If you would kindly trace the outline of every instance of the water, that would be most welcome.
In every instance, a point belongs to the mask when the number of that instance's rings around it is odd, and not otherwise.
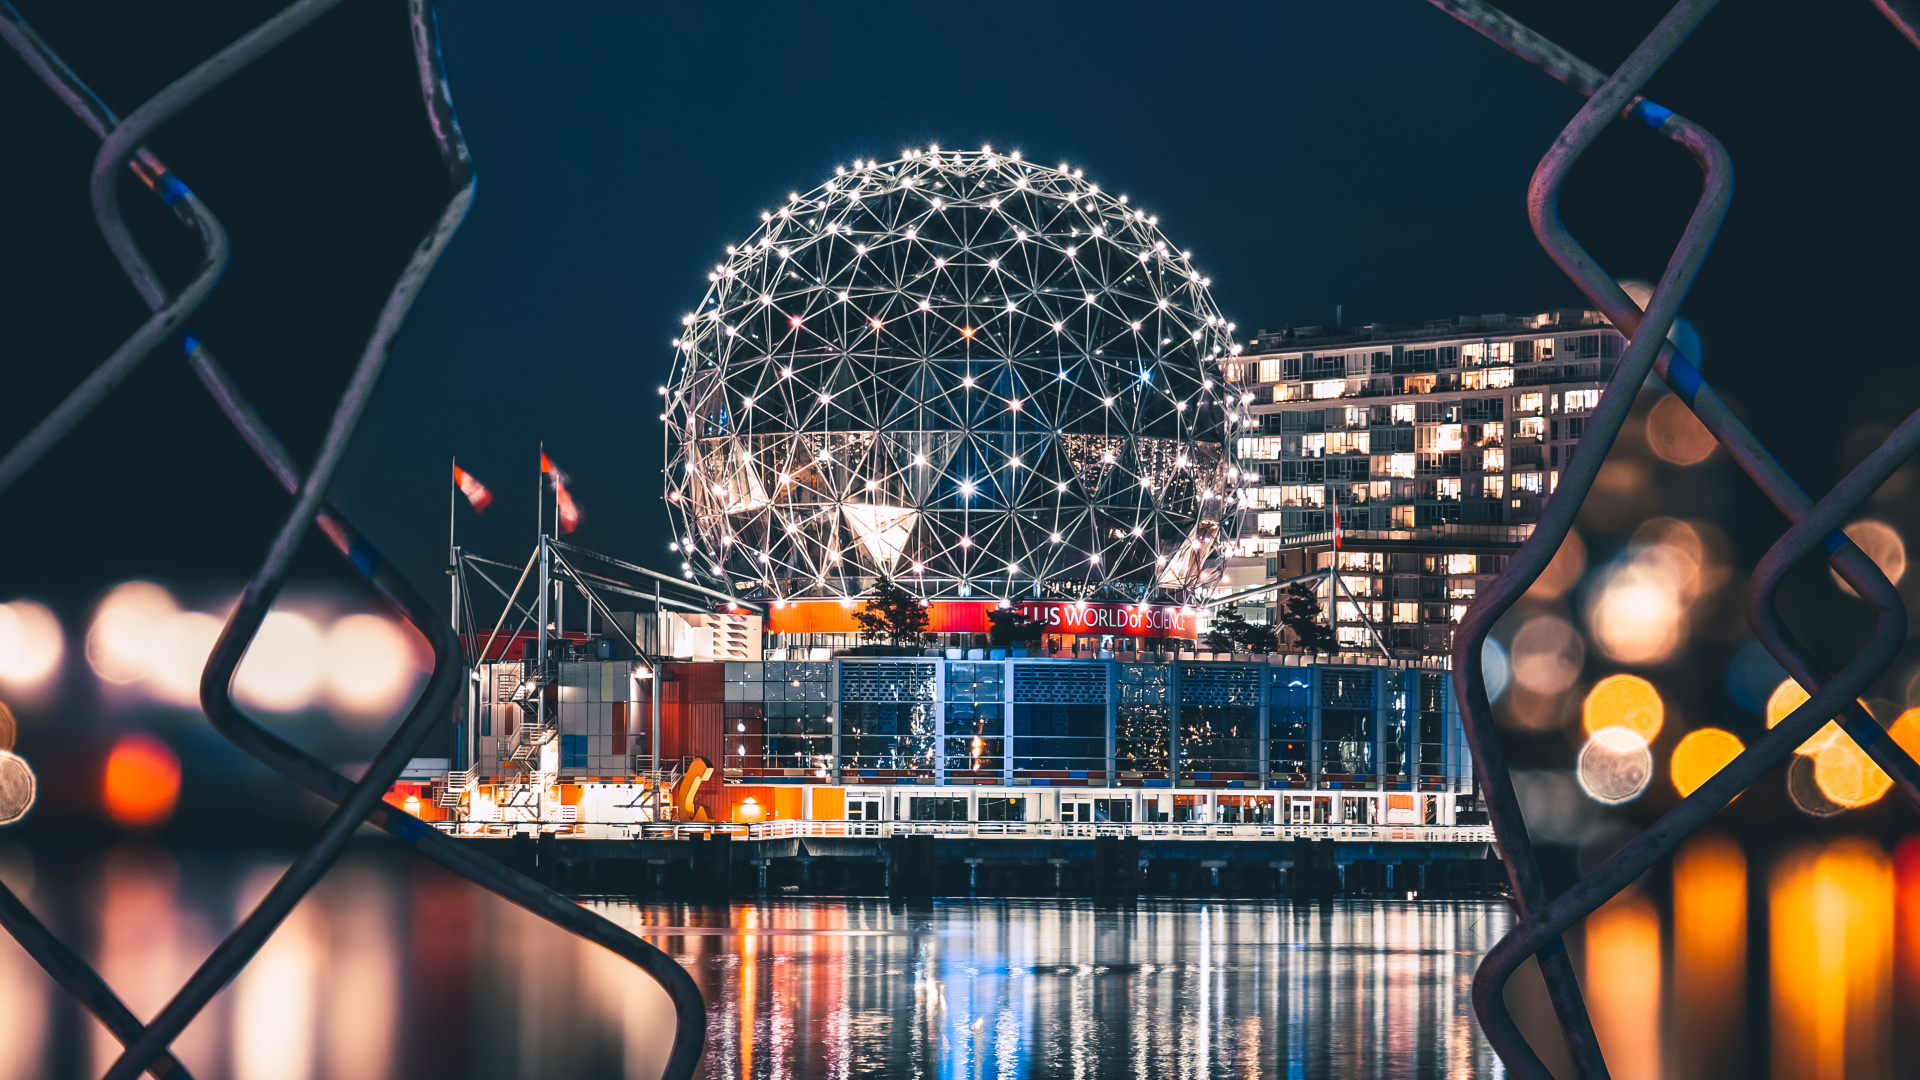
[[[1495,1062],[1470,1018],[1469,980],[1480,955],[1509,924],[1504,906],[1484,902],[1334,904],[1149,902],[1117,911],[1084,901],[957,901],[910,908],[877,901],[739,905],[727,911],[671,910],[616,901],[595,904],[614,920],[651,935],[695,974],[710,1005],[709,1077],[1105,1077],[1110,1076],[1469,1077],[1495,1074]]]
[[[914,1077],[1466,1077],[1503,1075],[1470,1015],[1469,981],[1482,953],[1511,923],[1504,905],[1480,902],[1215,902],[1148,900],[1118,910],[1076,900],[958,900],[906,907],[870,899],[748,902],[722,908],[604,898],[582,901],[654,940],[690,970],[709,1004],[709,1078]],[[664,993],[624,962],[384,843],[353,850],[175,1046],[201,1080],[348,1080],[488,1077],[649,1078],[659,1075],[672,1023]],[[1742,845],[1724,836],[1702,836],[1567,940],[1615,1080],[1757,1076],[1894,1078],[1920,1053],[1920,839],[1888,849],[1857,837]],[[274,856],[127,847],[95,852],[34,852],[0,844],[0,877],[99,969],[138,1016],[151,1016],[286,865]],[[0,1079],[98,1077],[116,1047],[8,938],[0,934]],[[1522,971],[1506,998],[1551,1063],[1558,1059],[1536,973]]]

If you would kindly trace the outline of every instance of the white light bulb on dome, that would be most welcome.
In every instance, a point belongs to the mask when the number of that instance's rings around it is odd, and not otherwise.
[[[1057,483],[1057,491],[1063,493],[1067,492],[1069,489],[1069,485],[1067,481],[1062,480]]]

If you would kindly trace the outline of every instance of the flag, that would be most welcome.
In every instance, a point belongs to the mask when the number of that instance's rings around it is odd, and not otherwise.
[[[493,499],[491,492],[468,472],[456,465],[453,470],[455,483],[459,490],[468,500],[476,512],[483,512],[489,506]]]
[[[561,534],[570,533],[578,527],[580,516],[579,510],[566,487],[567,477],[542,450],[541,457],[541,471],[552,478],[556,500],[558,527]]]
[[[1335,552],[1339,552],[1342,548],[1342,534],[1339,505],[1336,498],[1332,503],[1332,544]]]

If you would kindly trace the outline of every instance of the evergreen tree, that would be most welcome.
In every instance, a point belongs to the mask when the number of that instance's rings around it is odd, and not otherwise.
[[[1303,651],[1318,652],[1336,652],[1337,644],[1332,629],[1320,621],[1323,615],[1321,602],[1312,587],[1306,583],[1297,581],[1288,586],[1280,615],[1281,623],[1293,633],[1298,644]]]
[[[1018,643],[1035,641],[1043,636],[1044,626],[1029,619],[1023,611],[1017,608],[991,609],[987,614],[989,625],[989,644],[996,647],[1005,647]]]
[[[1251,626],[1239,611],[1238,604],[1221,606],[1214,609],[1209,630],[1204,639],[1208,649],[1215,652],[1232,652],[1242,642]]]
[[[889,644],[896,646],[918,646],[924,641],[928,620],[927,610],[916,596],[888,578],[880,577],[867,595],[862,609],[854,613],[862,637],[871,640],[885,638]]]
[[[1273,627],[1265,623],[1249,623],[1242,614],[1236,604],[1215,610],[1210,629],[1205,639],[1208,649],[1217,652],[1235,652],[1268,653],[1278,649],[1278,635]]]

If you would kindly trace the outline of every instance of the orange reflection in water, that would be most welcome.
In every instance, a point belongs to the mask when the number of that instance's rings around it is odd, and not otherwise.
[[[1878,848],[1860,839],[1836,840],[1823,850],[1796,851],[1780,861],[1770,877],[1772,1075],[1783,1080],[1840,1080],[1848,1077],[1891,1077],[1891,1015],[1893,878],[1887,858]]]
[[[1743,1062],[1747,933],[1747,869],[1745,856],[1738,844],[1722,834],[1703,833],[1690,840],[1675,856],[1672,870],[1673,916],[1673,1029],[1678,1035],[1672,1046],[1677,1075],[1690,1078],[1735,1077],[1746,1075]]]
[[[1585,925],[1585,952],[1586,992],[1595,1032],[1608,1063],[1610,1075],[1618,1080],[1657,1080],[1660,1076],[1660,1048],[1658,1039],[1648,1035],[1660,1031],[1662,963],[1660,917],[1652,902],[1636,890],[1619,895],[1588,918]]]
[[[1893,868],[1895,884],[1894,966],[1895,1051],[1898,1060],[1915,1061],[1920,1051],[1920,836],[1910,836],[1900,842],[1895,851]]]

